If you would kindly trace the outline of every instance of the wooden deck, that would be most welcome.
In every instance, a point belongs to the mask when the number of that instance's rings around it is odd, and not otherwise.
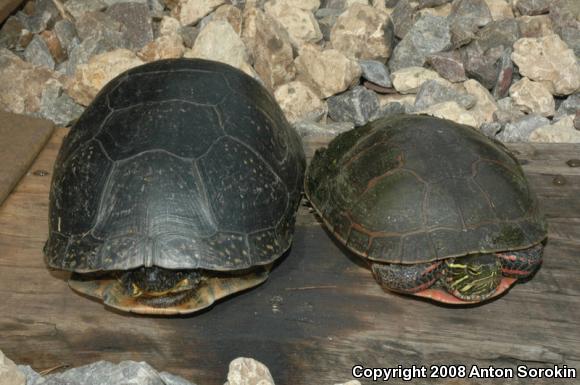
[[[77,295],[67,287],[66,274],[48,271],[43,262],[42,247],[47,235],[47,210],[50,175],[33,174],[37,169],[50,171],[66,129],[58,129],[54,134],[27,174],[0,208],[0,349],[13,360],[40,370],[63,364],[77,366],[97,360],[146,360],[158,369],[173,372],[201,385],[221,385],[225,380],[229,361],[238,356],[253,356],[269,367],[278,385],[332,384],[350,380],[352,365],[384,367],[443,364],[513,367],[522,363],[532,367],[564,365],[580,370],[580,169],[566,166],[567,159],[580,158],[580,145],[511,145],[523,160],[525,170],[540,199],[549,220],[550,233],[543,266],[531,282],[517,285],[506,295],[486,305],[467,308],[448,308],[414,298],[382,292],[360,260],[349,256],[333,242],[306,207],[301,208],[294,245],[290,253],[272,272],[270,280],[261,286],[221,302],[208,311],[189,317],[159,318],[123,314],[104,308],[102,304]],[[511,380],[390,380],[388,384],[529,384],[579,384],[580,380],[542,380],[534,382],[518,378]],[[318,142],[310,140],[308,147],[312,148]],[[562,176],[556,185],[553,180],[556,175]]]

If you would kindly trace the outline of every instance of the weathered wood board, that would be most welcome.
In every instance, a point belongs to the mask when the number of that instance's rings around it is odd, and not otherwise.
[[[50,137],[53,130],[53,124],[51,121],[18,114],[10,113],[0,109],[0,205],[30,166],[39,152]]]
[[[546,249],[544,264],[532,281],[517,285],[506,295],[484,306],[449,308],[409,297],[382,292],[360,260],[350,256],[332,241],[305,206],[301,208],[294,245],[288,256],[275,267],[268,282],[252,290],[223,301],[208,311],[189,317],[145,317],[118,313],[71,291],[65,282],[66,274],[48,271],[43,262],[42,247],[47,235],[47,207],[50,176],[38,176],[28,173],[0,209],[0,349],[16,362],[43,369],[62,364],[77,366],[97,360],[146,360],[157,368],[178,374],[201,385],[224,384],[229,361],[238,356],[254,357],[269,366],[277,384],[333,384],[350,380],[352,365],[384,367],[439,364],[508,367],[524,364],[534,367],[557,364],[580,369],[580,168],[567,167],[565,160],[580,157],[580,145],[526,145],[511,146],[525,162],[524,168],[540,198],[550,223],[550,239]],[[389,384],[577,384],[580,380],[538,380],[517,379],[509,380],[391,380]],[[54,135],[31,168],[50,170],[65,132],[60,128]],[[566,184],[556,185],[551,182],[557,173],[565,177]],[[320,142],[308,140],[308,152]]]

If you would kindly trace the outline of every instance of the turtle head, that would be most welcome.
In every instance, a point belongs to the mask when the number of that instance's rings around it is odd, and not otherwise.
[[[124,273],[120,278],[123,287],[126,295],[137,299],[142,302],[154,306],[170,306],[183,300],[196,289],[201,280],[202,276],[199,270],[175,270],[162,268],[153,266],[155,267],[141,267]]]
[[[482,301],[492,296],[501,282],[502,277],[501,270],[501,264],[495,254],[477,254],[468,256],[451,259],[446,262],[446,266],[447,272],[445,280],[445,285],[449,293],[460,299],[467,301]]]

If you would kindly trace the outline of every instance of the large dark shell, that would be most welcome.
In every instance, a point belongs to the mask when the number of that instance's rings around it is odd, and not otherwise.
[[[50,199],[50,233],[44,250],[49,266],[80,272],[127,269],[144,266],[184,269],[236,270],[270,263],[284,253],[290,246],[297,207],[300,199],[305,162],[299,137],[288,123],[273,97],[255,80],[233,67],[205,60],[176,59],[154,62],[129,70],[107,84],[76,123],[65,140],[56,161]]]
[[[470,127],[433,117],[401,115],[376,121],[365,126],[340,135],[329,144],[328,149],[317,151],[307,172],[305,188],[308,198],[338,239],[354,252],[375,261],[395,263],[419,263],[479,252],[494,252],[525,248],[542,241],[546,236],[546,224],[533,194],[516,159],[498,142],[494,142]]]

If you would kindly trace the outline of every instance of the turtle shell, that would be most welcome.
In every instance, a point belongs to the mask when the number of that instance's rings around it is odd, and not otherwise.
[[[50,195],[49,220],[49,237],[44,249],[47,263],[52,267],[78,272],[118,270],[155,266],[171,269],[200,269],[228,271],[268,265],[283,254],[291,244],[297,207],[301,197],[305,160],[299,136],[287,122],[275,99],[255,80],[231,66],[206,60],[172,59],[154,62],[131,69],[120,75],[106,85],[72,128],[64,141],[55,165]]]
[[[546,236],[546,222],[518,162],[501,143],[491,140],[472,128],[442,119],[426,116],[397,115],[372,122],[367,125],[339,135],[324,149],[317,151],[307,171],[305,183],[305,192],[315,209],[336,237],[352,251],[359,255],[378,262],[412,264],[438,260],[474,253],[494,252],[522,249],[541,242]]]

